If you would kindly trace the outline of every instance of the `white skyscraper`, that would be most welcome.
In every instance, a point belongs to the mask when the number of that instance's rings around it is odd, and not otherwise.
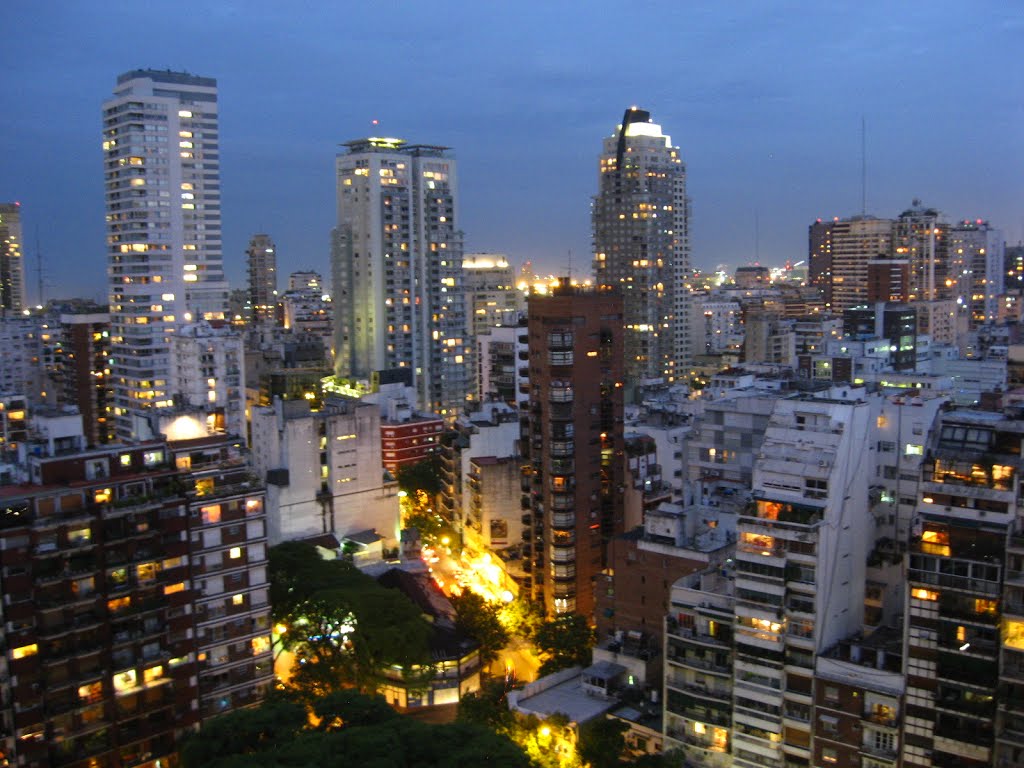
[[[594,266],[596,284],[619,289],[624,295],[626,380],[634,385],[643,379],[662,378],[669,382],[683,379],[694,352],[691,335],[690,292],[687,283],[690,274],[689,203],[686,194],[686,171],[678,149],[645,110],[628,109],[614,135],[605,138],[599,172],[599,190],[593,201],[592,219],[595,256]]]
[[[219,138],[216,80],[172,71],[134,70],[119,76],[112,98],[103,104],[103,138],[111,331],[111,369],[117,437],[128,439],[137,435],[132,418],[150,407],[171,407],[170,374],[173,364],[171,338],[178,326],[200,319],[223,319],[229,293],[222,269]]]
[[[335,371],[341,377],[367,379],[380,370],[411,369],[419,407],[453,420],[472,389],[471,343],[468,337],[462,264],[462,236],[458,223],[455,161],[442,146],[407,145],[402,139],[370,138],[345,143],[346,151],[336,157],[338,225],[333,234],[332,272],[335,313]]]

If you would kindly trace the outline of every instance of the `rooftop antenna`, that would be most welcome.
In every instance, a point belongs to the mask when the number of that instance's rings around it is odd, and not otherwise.
[[[861,129],[861,168],[862,216],[866,216],[866,125],[866,120],[862,114]]]
[[[755,264],[759,264],[760,259],[759,256],[759,214],[755,209]]]
[[[44,292],[43,269],[43,255],[40,244],[39,227],[37,223],[35,235],[36,256],[37,264],[36,268],[37,274],[37,285],[38,301],[40,306],[44,306]]]
[[[568,268],[567,266],[569,284],[572,285],[572,249],[568,249],[567,253],[568,259]]]

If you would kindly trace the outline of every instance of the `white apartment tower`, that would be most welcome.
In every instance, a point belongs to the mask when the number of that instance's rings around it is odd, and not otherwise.
[[[739,518],[736,557],[733,686],[735,696],[731,737],[734,767],[780,766],[809,758],[811,690],[816,655],[862,628],[865,564],[874,523],[868,512],[868,486],[874,462],[867,449],[870,425],[869,404],[835,400],[789,399],[776,401],[753,473],[753,505]]]
[[[382,370],[411,368],[420,408],[455,420],[472,387],[472,345],[468,337],[462,269],[462,234],[458,227],[456,163],[445,147],[408,144],[395,138],[368,138],[348,142],[336,161],[338,225],[333,234],[332,261],[335,310],[335,371],[341,377],[365,379]]]
[[[199,319],[223,319],[229,290],[223,274],[221,228],[219,139],[216,79],[179,72],[135,69],[119,76],[112,97],[103,104],[103,140],[111,333],[111,357],[114,415],[118,438],[133,439],[132,415],[151,407],[171,407],[169,380],[173,365],[171,339],[177,327]]]
[[[594,197],[592,213],[595,283],[619,289],[623,293],[625,318],[626,382],[660,378],[670,382],[683,378],[694,353],[690,324],[689,270],[690,266],[689,203],[686,194],[686,170],[678,149],[657,123],[652,123],[649,112],[635,108],[628,109],[615,133],[605,139],[600,160],[598,194]]]
[[[958,302],[961,312],[969,315],[969,328],[973,329],[986,324],[993,324],[997,321],[999,312],[999,301],[1005,289],[1004,269],[1005,247],[1003,232],[990,226],[987,221],[978,219],[955,224],[949,230],[949,248],[958,286]]]

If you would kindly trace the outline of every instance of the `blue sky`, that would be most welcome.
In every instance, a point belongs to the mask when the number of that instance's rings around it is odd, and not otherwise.
[[[45,258],[46,296],[104,295],[104,268],[100,107],[120,73],[136,67],[173,68],[219,79],[225,259],[229,279],[240,286],[249,235],[266,230],[277,240],[281,272],[309,267],[328,272],[328,241],[335,214],[333,160],[338,143],[377,132],[453,148],[458,159],[461,215],[467,250],[492,250],[557,271],[589,272],[591,249],[589,215],[602,139],[631,104],[646,108],[673,138],[687,164],[694,266],[749,264],[757,250],[767,264],[805,257],[807,226],[815,218],[861,212],[861,118],[866,119],[868,213],[894,217],[916,197],[956,218],[988,218],[1012,243],[1024,238],[1024,20],[1017,3],[747,2],[415,2],[95,2],[35,2],[2,4],[0,19],[5,38],[0,55],[6,106],[0,115],[0,199],[23,203],[31,299],[35,300],[36,232]]]

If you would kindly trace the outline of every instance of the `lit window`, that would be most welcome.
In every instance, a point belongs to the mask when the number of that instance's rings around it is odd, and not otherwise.
[[[178,115],[179,117],[188,118],[194,117],[193,116],[192,112],[188,110],[179,110]]]
[[[237,559],[241,557],[242,552],[240,547],[232,547],[229,551],[229,559]]]
[[[136,687],[137,681],[137,675],[135,670],[128,670],[114,676],[114,687],[117,692],[122,692],[130,690]]]
[[[164,586],[163,593],[165,596],[181,592],[185,590],[184,582],[180,582]]]
[[[38,651],[38,645],[35,643],[15,648],[11,650],[12,659],[17,660],[36,655]]]
[[[163,667],[159,665],[154,667],[144,670],[144,682],[149,685],[163,677]]]
[[[911,598],[928,601],[938,601],[939,595],[937,591],[930,590],[922,588],[915,588],[911,590]]]
[[[213,505],[200,508],[204,524],[217,523],[221,522],[221,509],[220,505]]]
[[[244,605],[245,597],[243,594],[237,594],[232,596],[232,604],[236,606]]]
[[[123,467],[131,467],[131,454],[126,453],[119,456],[120,465]]]

